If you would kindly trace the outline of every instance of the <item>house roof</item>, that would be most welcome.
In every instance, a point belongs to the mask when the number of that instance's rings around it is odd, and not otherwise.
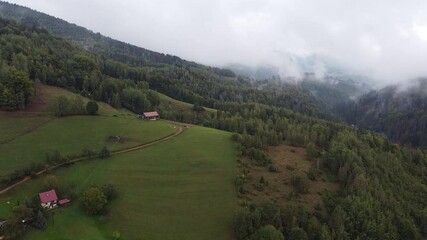
[[[143,113],[144,117],[157,117],[160,115],[155,111],[153,112],[145,112]]]
[[[52,190],[40,193],[39,194],[40,199],[42,203],[46,203],[54,201],[59,199],[58,198],[56,193],[54,189],[52,189]]]
[[[60,201],[59,199],[59,204],[62,205],[69,203],[71,201],[68,199],[61,199]]]

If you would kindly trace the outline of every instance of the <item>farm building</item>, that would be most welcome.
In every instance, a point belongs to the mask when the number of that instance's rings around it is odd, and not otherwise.
[[[144,112],[142,116],[145,119],[152,120],[156,120],[160,118],[159,114],[155,111],[151,112]]]
[[[66,205],[71,202],[70,201],[69,199],[62,199],[58,201],[58,198],[55,190],[53,188],[52,190],[40,193],[39,194],[40,199],[42,208],[51,209],[58,207],[58,205]]]
[[[53,188],[52,190],[40,193],[39,194],[41,205],[43,208],[50,209],[57,207],[58,202],[58,198],[55,190]]]

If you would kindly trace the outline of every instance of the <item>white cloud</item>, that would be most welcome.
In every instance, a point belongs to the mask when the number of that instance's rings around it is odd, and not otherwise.
[[[279,67],[285,76],[299,76],[301,73],[291,56],[307,57],[316,56],[334,60],[355,70],[362,71],[384,82],[400,81],[421,76],[427,76],[427,21],[426,17],[427,1],[421,0],[400,1],[396,0],[361,0],[357,1],[343,0],[163,0],[107,0],[36,0],[11,0],[13,2],[33,8],[64,19],[120,40],[153,50],[177,55],[186,59],[214,65],[221,65],[227,63],[239,63],[251,65],[267,64]],[[315,70],[322,74],[323,65],[317,63]]]
[[[418,37],[422,40],[427,41],[427,25],[424,25],[414,24],[412,29]]]

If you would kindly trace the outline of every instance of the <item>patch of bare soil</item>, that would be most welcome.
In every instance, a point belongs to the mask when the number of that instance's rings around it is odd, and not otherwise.
[[[295,201],[295,193],[290,181],[292,175],[297,175],[306,177],[313,162],[309,161],[305,156],[305,148],[283,145],[271,147],[268,150],[269,155],[272,159],[277,172],[270,172],[267,167],[255,166],[247,159],[242,159],[239,165],[241,173],[245,175],[244,189],[248,192],[242,196],[247,200],[256,200],[271,199],[284,208],[291,200]],[[323,203],[321,193],[327,189],[330,191],[338,191],[339,184],[328,181],[324,172],[320,171],[320,173],[316,180],[309,180],[309,192],[305,194],[299,194],[296,199],[308,212],[314,212],[315,206]]]
[[[125,137],[121,136],[109,136],[106,141],[110,143],[124,143],[128,140]]]

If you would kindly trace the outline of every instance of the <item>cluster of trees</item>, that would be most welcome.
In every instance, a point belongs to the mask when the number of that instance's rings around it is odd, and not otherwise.
[[[26,198],[23,204],[19,202],[16,203],[9,215],[4,226],[0,230],[0,235],[6,237],[6,239],[21,239],[22,235],[31,227],[41,230],[45,230],[47,227],[47,219],[49,215],[46,210],[41,206],[39,197],[38,195],[31,198]],[[56,176],[52,175],[48,175],[43,179],[42,186],[39,191],[45,191],[55,189],[58,195],[70,199],[76,199],[76,195],[72,186],[67,186],[63,184],[60,184]]]
[[[324,240],[333,239],[330,231],[327,225],[320,222],[317,217],[305,212],[302,206],[293,204],[290,204],[283,208],[279,208],[276,204],[268,200],[257,203],[250,203],[237,209],[234,215],[233,228],[237,239],[242,240],[253,240],[257,239],[270,240],[281,240],[285,239],[290,240],[300,240],[317,239]]]
[[[28,201],[25,205],[19,205],[14,207],[6,221],[5,225],[0,229],[0,235],[4,236],[8,239],[19,239],[28,228],[31,227],[42,230],[46,229],[47,225],[46,215],[45,210],[41,208],[30,204],[33,203]],[[37,205],[40,206],[40,204]]]
[[[98,112],[99,107],[96,101],[91,100],[89,101],[85,104],[83,98],[80,96],[76,96],[72,98],[69,98],[65,96],[60,96],[56,98],[54,111],[56,116],[61,117],[75,115],[85,115],[87,114],[94,115]]]
[[[13,67],[4,64],[0,64],[0,109],[8,111],[19,110],[24,109],[25,107],[30,101],[33,94],[33,82],[29,78],[26,72],[20,71]],[[18,58],[15,57],[12,61],[16,62]]]
[[[95,186],[91,186],[84,191],[82,198],[84,208],[87,213],[93,215],[97,215],[105,213],[108,202],[116,198],[118,194],[113,185],[111,184],[106,184],[100,187]]]

